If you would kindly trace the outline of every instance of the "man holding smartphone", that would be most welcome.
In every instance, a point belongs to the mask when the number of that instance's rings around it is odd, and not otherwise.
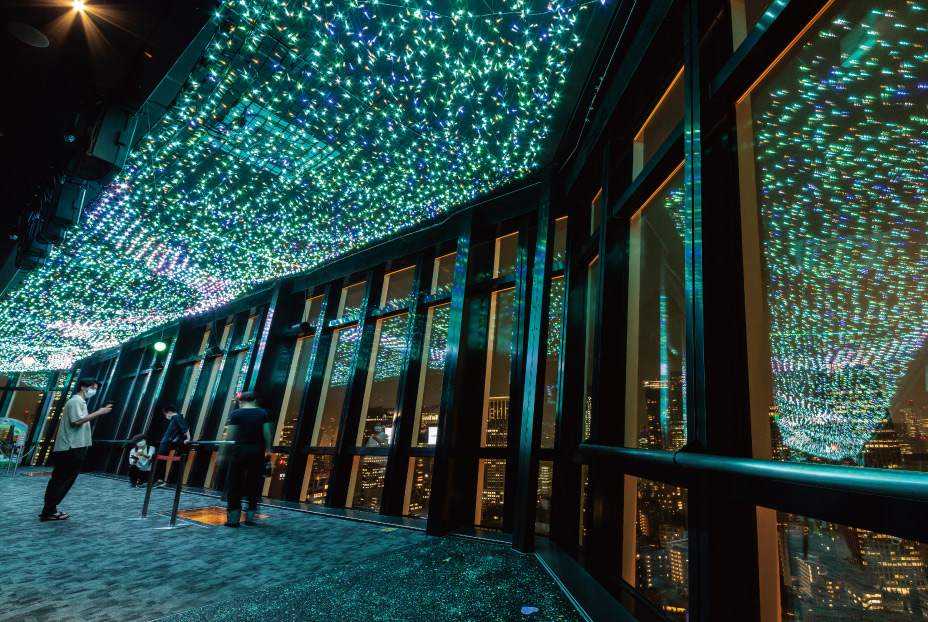
[[[43,509],[39,517],[43,522],[69,519],[68,514],[58,511],[57,506],[64,498],[76,480],[86,455],[87,448],[92,445],[90,421],[111,411],[112,407],[108,405],[89,414],[85,403],[96,394],[100,384],[94,379],[83,378],[78,381],[75,394],[65,404],[58,428],[52,455],[54,468],[46,490]]]

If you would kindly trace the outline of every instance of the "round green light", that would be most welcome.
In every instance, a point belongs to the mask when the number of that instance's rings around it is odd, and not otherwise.
[[[161,341],[159,341],[154,344],[154,349],[159,352],[166,350],[167,346],[165,342]]]

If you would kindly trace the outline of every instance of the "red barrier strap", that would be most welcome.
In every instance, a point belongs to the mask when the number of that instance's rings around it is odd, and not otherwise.
[[[157,455],[156,458],[157,460],[172,461],[180,461],[181,457],[180,456],[176,456],[170,457],[172,456]]]

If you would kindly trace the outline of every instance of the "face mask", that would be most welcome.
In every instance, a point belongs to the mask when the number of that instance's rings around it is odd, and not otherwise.
[[[139,443],[138,442],[137,447],[140,449],[144,448],[146,444],[144,441]]]
[[[89,399],[93,397],[97,392],[97,391],[98,390],[90,388],[92,389],[87,389],[85,392],[86,397]]]

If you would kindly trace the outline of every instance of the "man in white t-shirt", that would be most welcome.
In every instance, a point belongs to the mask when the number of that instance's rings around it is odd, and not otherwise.
[[[75,394],[65,404],[59,424],[52,455],[52,459],[55,465],[45,493],[43,510],[39,517],[42,521],[51,521],[68,519],[69,515],[58,511],[57,506],[64,498],[76,480],[85,457],[87,449],[92,444],[90,421],[111,411],[109,405],[88,414],[86,402],[95,395],[99,387],[98,381],[87,378],[78,380]]]

